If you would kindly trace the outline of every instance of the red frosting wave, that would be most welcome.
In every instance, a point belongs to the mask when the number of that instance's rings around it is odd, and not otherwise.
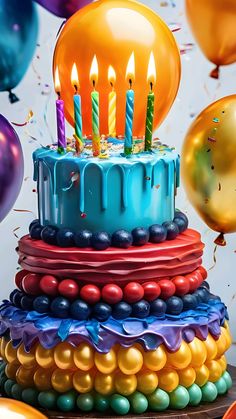
[[[19,262],[22,268],[30,272],[54,275],[58,277],[67,277],[76,279],[81,281],[102,284],[113,282],[124,283],[135,280],[140,281],[152,279],[160,279],[177,275],[190,273],[200,266],[202,261],[203,245],[200,235],[197,231],[188,229],[174,240],[158,244],[149,243],[141,247],[131,247],[127,249],[120,249],[111,247],[103,251],[97,251],[90,248],[81,249],[76,247],[70,248],[62,248],[55,246],[49,245],[40,240],[38,241],[33,240],[28,236],[24,236],[19,242]]]

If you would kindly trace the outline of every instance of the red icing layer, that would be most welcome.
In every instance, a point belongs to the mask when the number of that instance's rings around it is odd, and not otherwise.
[[[169,277],[177,275],[190,273],[200,266],[202,261],[203,245],[200,235],[197,231],[188,229],[174,240],[156,244],[149,243],[141,247],[131,247],[127,249],[120,249],[111,247],[107,250],[102,251],[98,251],[88,248],[84,249],[76,248],[62,248],[46,244],[42,241],[34,241],[28,236],[24,236],[19,242],[19,262],[22,268],[30,272],[47,274],[51,274],[60,277],[74,278],[81,281],[102,284],[110,282],[120,282],[139,281]]]

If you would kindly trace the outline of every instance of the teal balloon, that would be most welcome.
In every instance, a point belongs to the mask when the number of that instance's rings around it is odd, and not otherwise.
[[[232,386],[233,382],[232,384],[232,379],[230,375],[227,371],[225,371],[222,376],[222,377],[225,381],[227,386],[227,390],[229,390]]]
[[[4,387],[4,392],[5,392],[7,396],[11,397],[12,393],[11,392],[12,388],[15,383],[16,382],[10,379],[9,379],[5,382]]]
[[[147,396],[148,401],[149,405],[149,409],[153,411],[162,411],[168,408],[170,401],[169,395],[165,391],[160,389],[156,389],[152,394]]]
[[[88,412],[92,410],[94,406],[94,399],[92,395],[88,393],[86,394],[80,394],[77,399],[77,405],[79,409],[85,412]]]
[[[27,388],[22,391],[22,400],[26,403],[33,406],[37,406],[38,404],[38,396],[39,392],[35,389],[33,388]]]
[[[22,389],[20,385],[16,383],[12,386],[11,393],[12,397],[17,400],[22,400]]]
[[[216,398],[218,394],[216,386],[211,382],[207,382],[204,386],[201,387],[202,395],[202,401],[207,402],[213,402]]]
[[[56,408],[57,397],[58,397],[57,393],[53,390],[48,390],[50,391],[44,391],[39,393],[38,397],[38,401],[41,406],[42,407],[46,409],[51,409],[51,410]]]
[[[99,412],[104,412],[108,410],[110,406],[109,399],[108,397],[102,395],[97,393],[94,397],[94,409]]]
[[[148,406],[148,401],[146,397],[141,393],[137,391],[130,396],[129,397],[130,404],[131,406],[131,410],[133,413],[140,414],[144,413],[147,410]]]
[[[180,385],[174,390],[174,391],[169,394],[170,400],[170,407],[174,409],[184,409],[188,404],[190,400],[190,397],[187,389],[184,387]]]
[[[110,399],[110,405],[112,409],[116,414],[120,415],[124,415],[128,413],[130,409],[130,405],[129,400],[125,397],[118,394],[113,394]]]
[[[60,410],[64,412],[68,412],[72,411],[75,407],[76,403],[76,393],[73,391],[69,391],[69,392],[62,394],[58,397],[57,402],[57,406],[59,409]]]
[[[193,384],[188,388],[189,398],[189,405],[193,406],[197,406],[201,401],[202,397],[202,393],[200,388],[197,384]]]
[[[32,0],[0,0],[0,26],[1,30],[0,47],[0,91],[8,91],[15,87],[22,79],[31,61],[36,46],[38,30],[38,20],[36,8]],[[15,101],[14,96],[11,101]]]
[[[218,394],[218,395],[222,395],[226,393],[227,391],[227,386],[226,382],[222,376],[221,378],[214,383],[214,384],[216,387]]]

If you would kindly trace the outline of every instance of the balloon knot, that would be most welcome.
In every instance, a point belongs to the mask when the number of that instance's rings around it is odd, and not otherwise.
[[[15,103],[19,101],[19,99],[10,89],[9,92],[9,100],[11,104]]]
[[[226,246],[226,241],[224,237],[224,234],[222,233],[220,233],[218,237],[214,240],[214,243],[221,246]]]
[[[210,72],[210,77],[216,79],[220,78],[219,77],[220,68],[221,67],[217,66]]]

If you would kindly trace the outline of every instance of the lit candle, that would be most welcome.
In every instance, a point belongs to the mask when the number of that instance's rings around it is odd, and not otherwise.
[[[72,67],[71,76],[71,82],[75,89],[75,93],[73,98],[74,104],[74,111],[75,131],[75,137],[76,143],[75,141],[76,150],[77,152],[81,152],[84,146],[84,142],[82,132],[82,124],[81,103],[81,97],[78,93],[79,83],[77,68],[75,62]]]
[[[100,153],[100,143],[99,122],[99,94],[96,90],[96,84],[98,80],[98,64],[97,60],[96,55],[95,55],[92,62],[90,73],[90,79],[94,90],[91,92],[92,108],[92,145],[93,155],[97,157]]]
[[[56,67],[55,76],[55,90],[58,96],[58,98],[56,101],[56,107],[57,125],[57,129],[58,147],[66,148],[65,126],[64,107],[64,101],[60,98],[61,90],[59,75],[58,67]]]
[[[109,93],[109,97],[108,116],[108,120],[109,136],[114,137],[116,136],[116,93],[114,89],[114,85],[116,80],[116,75],[115,71],[111,65],[110,65],[108,69],[108,80],[111,86],[111,92]]]
[[[135,66],[134,57],[134,53],[132,53],[129,60],[127,67],[126,74],[126,79],[129,83],[129,89],[126,93],[126,117],[125,132],[125,136],[124,151],[125,155],[128,155],[132,153],[133,137],[132,133],[133,129],[133,123],[134,101],[134,92],[132,89],[132,84],[134,80]]]
[[[150,91],[147,98],[147,110],[146,119],[145,140],[145,151],[150,151],[152,146],[153,121],[154,115],[154,100],[155,98],[153,90],[154,85],[156,81],[156,69],[154,57],[153,52],[151,52],[148,66],[147,81],[150,86]]]

